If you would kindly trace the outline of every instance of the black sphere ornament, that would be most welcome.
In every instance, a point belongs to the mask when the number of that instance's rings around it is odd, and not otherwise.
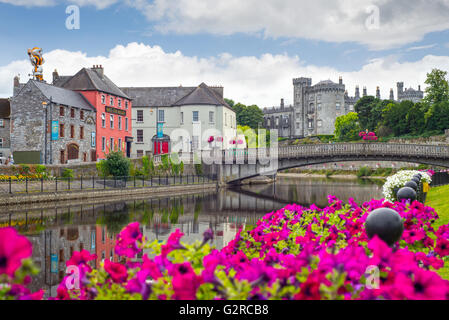
[[[414,177],[409,181],[413,181],[417,184],[421,183],[420,182],[420,179],[415,177]]]
[[[414,181],[410,181],[406,182],[404,186],[407,187],[409,187],[416,191],[417,191],[418,187],[417,183]]]
[[[411,201],[416,200],[417,196],[416,191],[409,187],[404,187],[400,189],[399,190],[397,193],[397,199],[400,201],[404,199],[409,200]]]
[[[422,178],[422,174],[419,173],[415,175],[412,177],[416,177],[420,179]]]
[[[365,227],[367,234],[370,239],[376,235],[390,246],[391,246],[395,243],[401,238],[404,228],[403,220],[399,214],[395,210],[388,208],[378,208],[370,213],[367,218],[365,222]]]

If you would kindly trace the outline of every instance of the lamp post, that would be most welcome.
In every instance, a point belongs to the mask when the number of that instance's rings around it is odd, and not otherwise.
[[[52,133],[53,129],[52,106],[53,104],[52,100],[52,96],[50,96],[50,125],[51,130],[50,145],[50,164],[53,164],[53,158],[52,147],[53,135]]]
[[[44,131],[44,164],[47,164],[47,129],[48,125],[47,114],[47,102],[43,100],[42,104],[45,114],[44,129],[43,127]]]

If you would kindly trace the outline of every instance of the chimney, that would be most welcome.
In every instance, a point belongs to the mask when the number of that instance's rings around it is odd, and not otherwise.
[[[59,75],[56,69],[55,69],[52,75],[53,75],[53,82],[51,83],[55,84],[55,82],[59,79]]]
[[[363,97],[366,97],[367,95],[367,89],[364,85],[363,90]]]
[[[359,99],[360,98],[360,94],[359,87],[358,84],[355,89],[355,98]]]
[[[104,69],[102,65],[94,65],[92,69],[93,70],[97,73],[100,78],[103,78],[104,76]]]
[[[284,100],[282,97],[281,102],[280,106],[282,110],[283,108],[284,110]]]
[[[13,86],[15,88],[19,87],[20,83],[20,79],[18,75],[17,75],[14,77]]]
[[[378,85],[376,88],[376,98],[379,99],[381,98],[380,93],[380,89]]]
[[[341,75],[339,78],[339,84],[342,85],[343,84],[342,77]]]
[[[390,88],[390,95],[389,99],[393,101],[394,101],[394,95],[393,88]]]
[[[418,85],[418,91],[421,91],[421,87],[422,86]]]

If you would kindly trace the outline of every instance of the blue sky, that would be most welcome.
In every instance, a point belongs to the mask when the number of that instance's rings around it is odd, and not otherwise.
[[[373,61],[383,61],[379,65],[387,69],[389,64],[405,67],[422,63],[429,57],[438,57],[431,60],[436,66],[446,67],[446,60],[436,59],[440,57],[447,58],[449,51],[449,10],[442,13],[443,0],[438,6],[426,5],[426,1],[394,1],[399,5],[415,2],[417,12],[401,13],[393,2],[358,0],[366,7],[354,8],[345,3],[328,5],[321,0],[314,4],[299,1],[285,0],[285,5],[280,7],[276,1],[268,0],[256,9],[250,6],[226,7],[233,0],[229,0],[218,6],[215,1],[203,0],[178,1],[168,0],[149,1],[143,0],[73,0],[69,1],[43,0],[0,0],[0,40],[5,50],[0,50],[0,75],[22,71],[10,66],[15,62],[27,60],[26,49],[35,46],[43,47],[45,53],[61,50],[74,53],[80,51],[88,57],[104,57],[111,60],[111,51],[118,45],[126,46],[131,43],[139,43],[149,48],[160,47],[166,55],[180,51],[185,58],[206,59],[210,69],[219,70],[225,74],[229,72],[231,62],[216,62],[223,53],[231,54],[234,63],[240,58],[252,58],[260,60],[266,54],[281,60],[286,58],[285,67],[291,69],[293,73],[279,74],[286,79],[280,82],[284,89],[276,91],[277,96],[265,97],[267,107],[279,100],[281,95],[286,95],[288,100],[291,89],[289,76],[309,76],[318,81],[325,77],[335,79],[337,74],[347,75],[350,93],[358,80],[372,86],[367,69],[374,68]],[[65,26],[67,6],[74,3],[80,6],[80,30],[68,30]],[[379,17],[380,27],[372,32],[363,25],[371,13],[365,9],[375,2],[379,2],[380,13]],[[384,81],[383,90],[387,90],[400,80],[391,78]],[[222,79],[211,77],[225,86],[234,80],[230,74]],[[251,93],[236,92],[235,97],[242,99],[251,99]],[[178,82],[201,80],[201,72],[193,79],[180,76]],[[425,76],[422,71],[410,85],[416,86]],[[271,69],[259,75],[261,82],[275,71]],[[10,92],[3,88],[0,78],[0,94]],[[212,70],[205,70],[204,76],[207,80]],[[53,66],[47,57],[44,67]],[[118,79],[119,85],[130,85],[131,78],[122,84]],[[204,2],[208,2],[213,8],[203,8]],[[317,12],[324,12],[321,17],[312,17]],[[423,20],[414,24],[417,15]],[[161,79],[162,83],[178,80]],[[329,23],[335,16],[340,17],[333,23]],[[248,85],[253,85],[253,79],[248,79]],[[385,74],[385,70],[380,70],[378,74]],[[397,76],[409,77],[406,73]],[[295,74],[302,71],[309,74]],[[150,83],[157,83],[154,78]]]

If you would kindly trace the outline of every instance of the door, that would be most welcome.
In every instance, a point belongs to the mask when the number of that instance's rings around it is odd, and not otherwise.
[[[68,150],[68,160],[75,160],[79,159],[79,147],[77,145],[73,144],[69,144],[67,148]]]
[[[162,142],[162,154],[168,154],[168,148],[169,150],[168,146],[168,142]]]

